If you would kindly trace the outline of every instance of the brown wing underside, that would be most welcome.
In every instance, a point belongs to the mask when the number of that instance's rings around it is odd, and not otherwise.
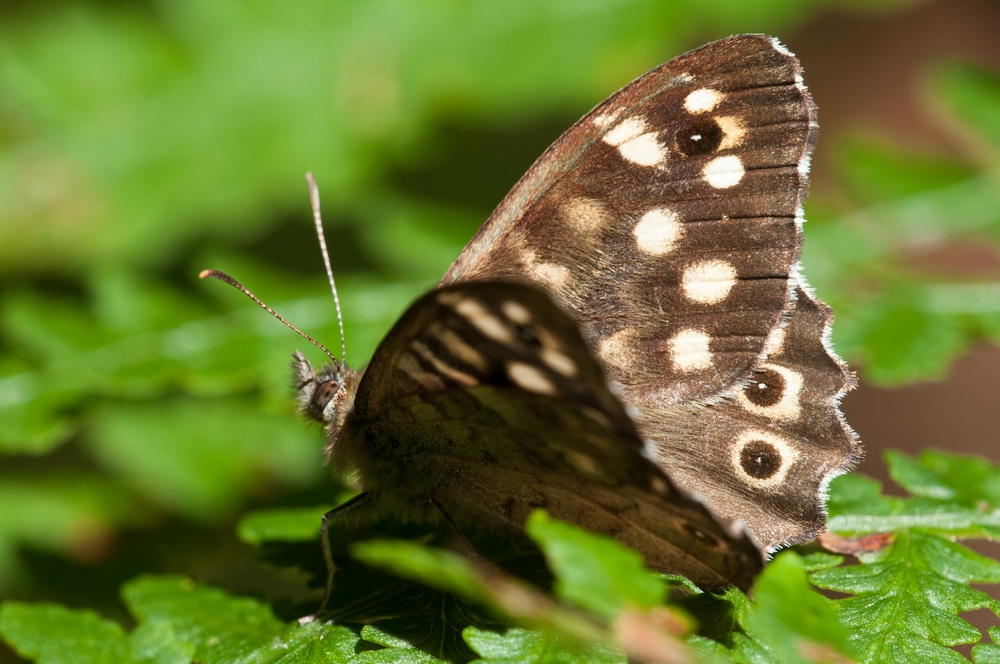
[[[465,528],[520,529],[530,509],[545,508],[553,515],[615,537],[637,548],[658,569],[683,574],[710,589],[733,583],[746,589],[762,564],[762,557],[747,533],[714,517],[701,503],[678,491],[658,466],[647,458],[645,447],[623,407],[611,393],[575,324],[542,292],[517,284],[484,282],[439,288],[415,303],[382,342],[359,385],[353,413],[348,416],[332,450],[334,464],[341,469],[357,469],[361,485],[383,508],[409,518],[426,518],[428,501],[435,497]]]
[[[522,178],[445,275],[442,284],[499,277],[544,287],[581,326],[585,338],[625,405],[635,413],[641,435],[655,446],[659,463],[682,490],[702,495],[719,515],[745,521],[766,550],[812,538],[825,524],[825,487],[832,477],[849,469],[861,456],[859,444],[838,410],[839,397],[854,383],[846,368],[825,342],[833,313],[811,295],[798,272],[803,200],[806,194],[809,158],[817,132],[815,108],[803,84],[799,62],[771,38],[748,34],[707,45],[656,68],[603,102],[563,135]],[[739,164],[728,180],[712,170],[712,164]],[[756,406],[751,398],[763,403],[782,389],[786,399],[776,406]]]
[[[790,305],[792,272],[802,243],[798,219],[805,192],[808,157],[815,139],[815,113],[795,59],[765,36],[747,35],[713,43],[674,59],[633,82],[588,113],[549,148],[508,195],[443,278],[442,284],[485,279],[512,279],[545,288],[582,327],[584,335],[627,404],[641,409],[648,400],[671,406],[708,397],[744,379],[763,352],[767,337]]]
[[[768,356],[743,384],[712,405],[680,409],[643,409],[637,425],[656,450],[656,457],[680,488],[701,493],[720,516],[747,521],[763,549],[770,551],[782,545],[807,541],[824,531],[826,516],[826,489],[830,479],[851,469],[863,456],[857,437],[846,423],[839,409],[840,398],[856,384],[845,364],[828,347],[829,330],[833,320],[833,311],[802,287],[796,288],[796,304]],[[711,481],[706,481],[705,468],[712,468]]]

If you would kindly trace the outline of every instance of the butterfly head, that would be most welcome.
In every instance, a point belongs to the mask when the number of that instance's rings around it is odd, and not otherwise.
[[[315,370],[301,352],[294,351],[292,364],[295,387],[297,391],[300,411],[334,431],[338,430],[352,407],[358,384],[358,374],[335,360]]]

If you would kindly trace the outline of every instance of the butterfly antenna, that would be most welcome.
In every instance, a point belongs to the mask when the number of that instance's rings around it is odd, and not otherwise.
[[[311,172],[307,172],[305,176],[308,184],[311,203],[315,226],[330,286],[334,298],[342,346],[342,363],[346,364],[346,344],[343,321],[337,288],[335,284],[334,277],[325,239],[320,212],[320,202],[318,188]]]
[[[226,273],[218,270],[205,269],[199,275],[200,278],[214,278],[222,281],[241,291],[261,307],[288,327],[319,348],[331,359],[335,367],[339,370],[341,365],[332,353],[322,344],[292,324],[268,306],[238,281]]]

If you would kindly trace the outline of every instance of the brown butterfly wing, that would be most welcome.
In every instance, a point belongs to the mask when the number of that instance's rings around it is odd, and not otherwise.
[[[739,527],[718,520],[700,502],[677,490],[656,464],[647,457],[645,447],[623,407],[611,393],[575,324],[543,292],[517,284],[485,282],[443,287],[421,298],[407,311],[378,348],[359,385],[352,412],[347,417],[331,450],[336,468],[357,470],[360,484],[378,506],[408,519],[432,518],[431,498],[441,504],[464,528],[521,529],[529,511],[542,507],[555,516],[612,536],[639,549],[654,568],[685,575],[709,589],[733,583],[746,590],[763,563],[758,548]]]
[[[816,135],[814,107],[802,84],[798,62],[765,36],[747,35],[713,43],[672,60],[630,84],[591,111],[553,144],[513,189],[448,271],[441,283],[486,279],[514,279],[543,287],[575,318],[627,405],[678,404],[710,396],[743,379],[762,356],[767,337],[789,306],[793,271],[801,243],[799,217],[805,192],[805,166]]]
[[[760,545],[768,552],[785,544],[810,540],[824,530],[826,491],[830,480],[852,468],[863,456],[856,435],[845,422],[839,408],[840,397],[855,386],[854,376],[827,345],[833,312],[802,286],[796,288],[796,304],[785,327],[773,336],[769,358],[752,372],[748,380],[712,405],[683,408],[645,408],[639,413],[638,424],[656,450],[656,457],[680,486],[698,485],[706,500],[724,517],[745,519],[750,525]],[[705,465],[713,467],[711,481],[705,482]]]
[[[714,512],[746,522],[766,550],[812,538],[825,524],[825,487],[831,477],[848,469],[862,456],[856,438],[844,424],[836,403],[852,382],[843,364],[824,342],[832,316],[827,308],[811,296],[797,269],[810,154],[817,136],[815,108],[803,84],[799,61],[770,37],[748,34],[709,44],[653,70],[606,100],[562,136],[525,175],[455,262],[442,283],[500,277],[543,286],[582,327],[583,334],[622,401],[635,412],[640,433],[656,447],[658,461],[681,489],[703,495]],[[748,403],[747,389],[759,376],[783,378],[784,371],[795,385],[796,416]],[[783,356],[768,358],[783,336]]]

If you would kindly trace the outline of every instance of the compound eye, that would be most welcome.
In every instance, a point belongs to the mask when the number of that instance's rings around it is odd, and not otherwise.
[[[326,380],[317,385],[316,389],[312,397],[312,404],[317,413],[323,413],[327,406],[337,393],[340,387],[340,383],[334,380]]]

